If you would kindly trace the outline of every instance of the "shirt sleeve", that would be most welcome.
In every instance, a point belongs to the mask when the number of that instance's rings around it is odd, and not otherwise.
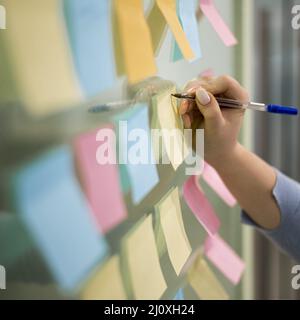
[[[249,225],[253,226],[265,235],[285,252],[299,262],[300,262],[300,184],[278,171],[277,172],[277,177],[275,186],[273,190],[273,195],[280,209],[281,217],[280,225],[275,229],[271,230],[267,230],[257,225],[247,214],[243,209],[242,212],[242,222]]]

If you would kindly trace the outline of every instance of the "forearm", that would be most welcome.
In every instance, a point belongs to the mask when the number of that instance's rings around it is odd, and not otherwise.
[[[280,211],[276,202],[272,194],[272,191],[276,182],[276,174],[273,168],[251,152],[247,151],[244,147],[238,144],[234,151],[225,159],[219,159],[219,161],[213,165],[230,191],[236,198],[239,204],[255,223],[266,229],[273,229],[279,226],[280,222]]]

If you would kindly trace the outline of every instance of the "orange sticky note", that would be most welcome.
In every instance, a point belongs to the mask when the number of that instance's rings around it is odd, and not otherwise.
[[[158,6],[166,20],[170,28],[183,55],[186,60],[192,60],[196,57],[195,56],[179,21],[176,10],[176,0],[156,0],[156,2]]]
[[[115,0],[114,4],[116,12],[118,30],[119,32],[122,51],[124,56],[125,67],[128,77],[129,83],[136,83],[148,77],[156,74],[156,68],[152,45],[150,32],[144,16],[143,2],[140,0]]]

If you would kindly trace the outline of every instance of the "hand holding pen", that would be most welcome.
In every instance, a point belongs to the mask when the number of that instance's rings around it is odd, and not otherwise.
[[[184,124],[186,128],[205,128],[205,157],[206,161],[212,164],[219,164],[220,160],[225,161],[234,153],[238,144],[238,136],[242,122],[245,108],[249,106],[249,97],[247,91],[234,79],[228,76],[213,78],[203,78],[199,80],[190,82],[185,90],[185,98],[181,100],[179,111],[182,116]],[[266,105],[255,105],[255,107],[263,109]],[[191,98],[186,98],[186,94]]]

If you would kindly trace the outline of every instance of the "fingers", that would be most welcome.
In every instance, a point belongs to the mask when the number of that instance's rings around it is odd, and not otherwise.
[[[196,101],[197,105],[205,120],[205,124],[209,127],[212,127],[220,125],[221,123],[225,121],[218,103],[212,94],[208,92],[203,88],[201,88],[196,91]]]
[[[184,114],[189,112],[195,107],[195,103],[193,101],[187,100],[183,100],[180,105],[179,110],[179,114],[183,115]],[[199,88],[200,84],[200,80],[196,79],[198,80],[193,80],[187,83],[187,84],[184,89],[184,92],[188,93],[192,95],[195,94],[196,89]]]
[[[249,97],[247,91],[240,85],[238,81],[229,76],[226,75],[208,80],[206,79],[200,79],[200,86],[204,87],[205,89],[214,95],[219,95],[221,94],[228,98],[239,100],[246,102],[249,101]]]
[[[191,118],[190,118],[189,114],[186,114],[182,115],[182,117],[184,126],[186,129],[190,129],[192,124],[191,122]]]

